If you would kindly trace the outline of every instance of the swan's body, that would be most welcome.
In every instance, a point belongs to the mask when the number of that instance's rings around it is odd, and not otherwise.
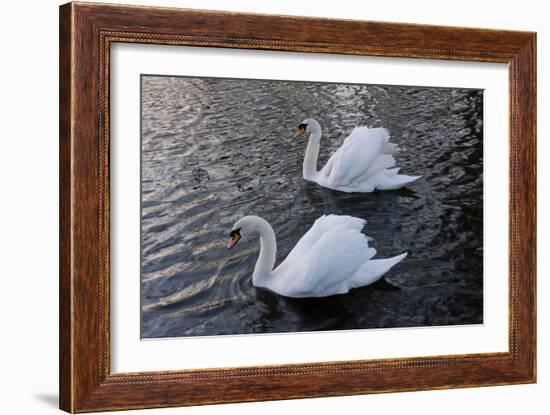
[[[385,128],[355,127],[349,136],[345,138],[343,144],[330,158],[326,164],[321,170],[317,171],[317,162],[320,148],[321,128],[318,122],[313,119],[307,119],[301,124],[295,137],[308,133],[310,134],[309,140],[303,164],[303,178],[331,189],[346,192],[372,192],[376,190],[391,190],[400,188],[416,180],[422,176],[410,176],[398,174],[399,168],[395,168],[396,162],[393,156],[399,149],[396,145],[389,142],[389,133]]]
[[[308,232],[303,236],[281,264],[274,269],[277,248],[275,235],[270,223],[257,216],[245,216],[234,225],[228,247],[232,248],[241,237],[241,233],[258,233],[260,240],[260,254],[253,273],[252,280],[254,286],[272,291],[284,296],[297,298],[314,297],[322,297],[347,293],[349,290],[374,283],[391,268],[406,257],[407,253],[386,259],[372,259],[377,251],[368,245],[368,238],[361,231],[366,221],[352,216],[324,215],[317,219]]]

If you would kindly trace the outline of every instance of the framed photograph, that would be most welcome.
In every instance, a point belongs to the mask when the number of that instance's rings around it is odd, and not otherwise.
[[[60,7],[60,407],[69,413],[526,383],[536,382],[536,233],[536,161],[536,34],[525,32],[82,3],[70,3]]]

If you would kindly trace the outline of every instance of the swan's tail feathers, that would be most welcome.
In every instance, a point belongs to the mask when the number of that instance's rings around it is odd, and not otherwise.
[[[407,251],[402,254],[391,258],[369,260],[364,263],[350,280],[350,289],[369,285],[377,281],[394,266],[403,260],[408,255]]]
[[[379,190],[391,190],[398,189],[421,178],[423,176],[411,176],[407,175],[399,174],[397,169],[389,169],[381,172],[372,178],[375,188]]]

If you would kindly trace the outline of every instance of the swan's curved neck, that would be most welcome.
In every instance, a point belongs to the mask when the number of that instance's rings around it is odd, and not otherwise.
[[[303,175],[304,179],[309,180],[313,180],[317,173],[317,165],[318,157],[320,149],[321,130],[320,129],[317,131],[313,131],[310,135],[303,163]]]
[[[275,265],[277,248],[275,234],[270,224],[266,221],[258,217],[256,221],[256,229],[260,238],[260,253],[253,274],[253,284],[256,286],[265,286],[266,282],[270,279],[272,271]]]

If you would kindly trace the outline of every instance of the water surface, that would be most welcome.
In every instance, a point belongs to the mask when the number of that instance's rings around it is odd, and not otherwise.
[[[141,331],[144,338],[208,335],[469,324],[481,323],[483,315],[482,234],[483,93],[479,90],[247,80],[209,79],[155,76],[142,76],[142,154]],[[257,238],[245,237],[234,250],[228,251],[225,244],[233,223],[246,214],[262,215],[274,227],[278,244],[277,264],[281,262],[319,215],[331,213],[351,215],[367,219],[365,230],[381,259],[408,251],[410,256],[387,273],[383,282],[325,299],[290,299],[254,288],[250,280],[260,247]],[[307,140],[290,138],[303,118],[315,117],[324,128],[319,163],[320,168],[356,125],[388,128],[393,141],[403,149],[395,157],[404,174],[424,176],[404,189],[363,194],[340,193],[303,181],[301,168]]]

